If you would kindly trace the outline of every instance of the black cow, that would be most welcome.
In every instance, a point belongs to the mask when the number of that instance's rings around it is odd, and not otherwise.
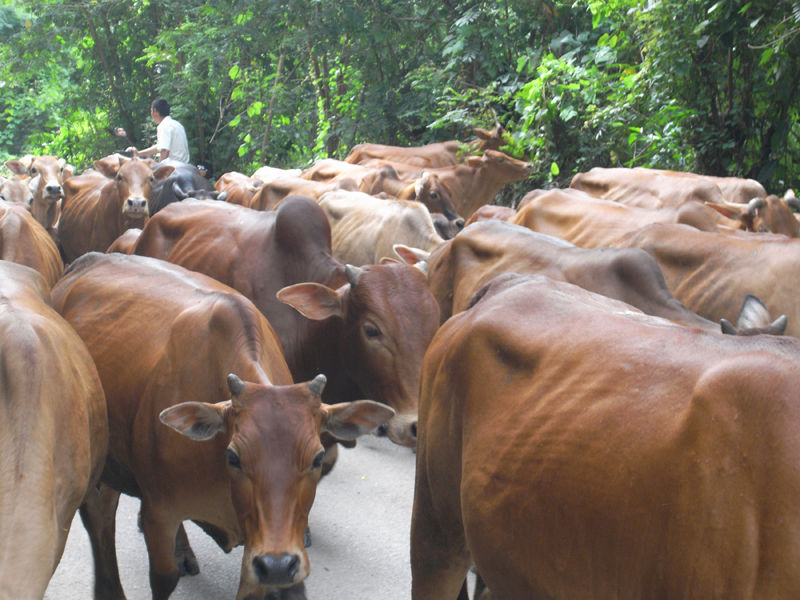
[[[174,167],[173,173],[162,181],[155,183],[153,189],[149,206],[149,215],[153,215],[167,205],[188,198],[220,200],[224,201],[226,197],[225,191],[221,193],[215,190],[211,182],[203,176],[198,168],[193,165],[173,160],[167,159],[158,165],[169,165]]]

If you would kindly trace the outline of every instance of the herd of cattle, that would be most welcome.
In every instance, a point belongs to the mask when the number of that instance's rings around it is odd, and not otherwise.
[[[152,598],[167,600],[181,576],[199,568],[181,523],[193,520],[225,550],[244,544],[238,600],[305,599],[307,523],[318,482],[335,465],[338,444],[352,446],[358,436],[376,430],[418,453],[410,542],[413,599],[800,598],[800,308],[793,295],[800,286],[800,203],[791,192],[775,197],[755,181],[646,169],[596,169],[576,175],[568,189],[530,190],[511,208],[491,204],[504,186],[528,178],[532,165],[499,152],[503,131],[476,129],[476,140],[405,148],[368,144],[357,145],[344,161],[324,159],[301,171],[264,167],[252,175],[225,173],[213,184],[191,165],[110,155],[79,175],[57,156],[29,156],[5,162],[12,175],[0,178],[0,394],[2,401],[0,528],[5,550],[0,565],[0,597],[42,598],[63,551],[72,518],[79,510],[93,549],[96,599],[124,599],[115,553],[114,520],[120,493],[141,498],[140,524],[149,555]],[[480,576],[471,595],[464,579],[471,566]]]

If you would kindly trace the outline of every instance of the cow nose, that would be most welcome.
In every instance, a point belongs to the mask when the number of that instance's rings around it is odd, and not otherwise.
[[[459,231],[463,229],[465,224],[465,220],[464,219],[459,217],[458,219],[454,221],[454,225],[455,225],[457,231]]]
[[[146,211],[147,207],[147,200],[143,198],[132,198],[127,198],[125,207],[127,211],[138,212],[142,212]]]
[[[253,567],[258,578],[261,584],[266,585],[288,585],[293,583],[300,566],[300,557],[295,554],[282,553],[280,554],[269,553],[264,555],[253,558]]]
[[[46,193],[51,196],[58,196],[62,195],[63,191],[61,185],[47,185],[45,188]]]

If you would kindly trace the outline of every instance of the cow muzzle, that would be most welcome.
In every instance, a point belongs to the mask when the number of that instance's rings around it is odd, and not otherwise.
[[[63,198],[63,189],[61,185],[49,185],[45,187],[45,192],[47,199],[49,203],[54,203]]]
[[[133,197],[129,197],[125,202],[123,211],[126,216],[131,217],[140,217],[148,215],[148,204],[146,198]]]
[[[417,428],[418,418],[416,414],[398,414],[387,423],[385,431],[390,440],[396,444],[412,448],[416,447],[417,441]]]
[[[268,553],[263,555],[254,557],[252,563],[253,569],[260,583],[266,586],[288,586],[294,584],[301,565],[301,558],[297,554],[283,553],[278,554],[272,553]]]

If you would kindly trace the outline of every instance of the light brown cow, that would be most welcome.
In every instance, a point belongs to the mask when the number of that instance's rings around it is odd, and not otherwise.
[[[796,237],[800,234],[800,228],[792,213],[793,210],[800,210],[800,202],[769,196],[761,184],[754,180],[731,177],[716,177],[684,172],[643,168],[598,168],[574,176],[570,187],[582,190],[593,196],[631,206],[655,209],[664,208],[676,208],[689,201],[695,201],[708,204],[727,217],[739,223],[726,225],[751,231],[770,231]]]
[[[734,314],[745,295],[752,294],[758,297],[772,314],[785,314],[788,319],[787,334],[800,338],[800,305],[797,301],[797,291],[800,287],[800,240],[779,235],[747,233],[736,236],[701,231],[680,225],[659,224],[643,228],[619,240],[616,245],[620,247],[634,246],[648,251],[658,262],[668,287],[674,296],[687,307],[708,319],[716,321]]]
[[[331,225],[333,257],[343,263],[359,266],[380,263],[382,258],[394,256],[393,249],[394,244],[402,244],[430,251],[444,243],[444,239],[437,232],[428,209],[418,202],[393,199],[380,199],[362,192],[334,191],[323,194],[318,201]]]
[[[689,201],[678,207],[653,210],[625,205],[591,196],[581,190],[569,189],[535,190],[523,196],[515,215],[510,222],[524,226],[536,231],[561,238],[584,248],[593,248],[612,245],[623,236],[644,226],[655,222],[684,223],[706,231],[718,231],[718,218],[722,218],[715,210],[701,203]]]
[[[0,201],[0,259],[17,263],[31,267],[40,273],[44,278],[49,288],[53,286],[63,273],[64,266],[58,249],[54,240],[41,224],[37,222],[24,205]]]
[[[71,178],[65,184],[65,195],[61,218],[58,225],[58,234],[64,258],[68,262],[89,251],[104,251],[128,228],[141,228],[148,217],[148,203],[155,181],[166,178],[173,172],[173,166],[162,166],[153,171],[148,163],[139,159],[125,159],[115,155],[94,162],[95,169]]]
[[[151,219],[143,229],[134,253],[160,258],[206,274],[234,287],[254,302],[275,328],[295,380],[308,380],[321,370],[329,377],[324,399],[331,403],[369,397],[395,408],[397,414],[388,424],[388,438],[401,445],[412,446],[416,443],[416,416],[420,365],[424,352],[438,325],[438,308],[421,271],[404,264],[370,265],[360,268],[338,262],[331,255],[330,223],[319,205],[310,198],[295,195],[282,202],[276,211],[257,211],[225,203],[205,203],[189,200],[170,205]]]
[[[33,194],[30,205],[30,210],[36,220],[41,224],[52,234],[59,218],[61,201],[64,197],[63,185],[70,177],[74,169],[63,160],[53,156],[32,156],[28,155],[18,160],[7,161],[5,165],[14,173],[20,176],[30,178],[28,184]]]
[[[477,209],[486,204],[491,204],[497,195],[506,185],[526,178],[531,174],[533,167],[530,163],[516,159],[498,151],[488,150],[481,156],[471,156],[466,159],[467,164],[421,170],[417,167],[384,161],[374,161],[366,163],[366,166],[380,167],[391,166],[396,170],[400,178],[405,181],[414,181],[425,173],[435,174],[448,190],[456,212],[467,220]]]
[[[249,208],[262,211],[275,210],[284,199],[292,195],[301,195],[316,199],[328,191],[342,189],[354,191],[358,190],[358,185],[353,179],[345,178],[330,182],[315,181],[297,177],[285,177],[276,179],[262,185],[253,196]]]
[[[10,179],[0,176],[0,200],[13,203],[22,204],[30,211],[33,203],[33,192],[30,185],[31,183],[31,178],[12,178]]]
[[[87,495],[93,494],[105,460],[108,442],[108,427],[103,392],[96,368],[86,347],[71,327],[50,305],[49,287],[39,273],[28,267],[0,260],[0,451],[3,467],[0,473],[0,533],[3,550],[0,562],[0,596],[9,599],[41,599],[62,555],[73,518]]]
[[[150,583],[154,599],[166,600],[178,583],[179,573],[174,554],[176,533],[184,520],[193,519],[210,532],[226,552],[238,544],[245,544],[237,600],[261,598],[286,588],[302,588],[311,566],[302,543],[324,456],[320,435],[325,430],[349,440],[380,425],[392,415],[392,409],[367,400],[331,407],[320,402],[325,376],[294,386],[275,333],[256,307],[240,294],[210,278],[158,260],[136,256],[90,253],[75,261],[53,291],[54,304],[85,341],[97,365],[107,399],[110,431],[109,459],[103,477],[107,504],[90,503],[86,521],[96,560],[96,598],[124,598],[114,555],[113,522],[119,492],[141,497],[141,523],[150,560]]]
[[[302,169],[285,169],[268,166],[262,166],[254,172],[252,178],[267,183],[281,178],[290,177],[295,177],[300,176]]]
[[[256,178],[248,176],[239,172],[226,172],[215,182],[214,187],[219,193],[226,192],[226,201],[233,204],[250,207],[252,199],[264,182]]]
[[[351,163],[361,164],[374,159],[391,161],[423,168],[441,167],[454,165],[464,162],[467,156],[480,153],[490,149],[497,150],[505,142],[504,137],[505,132],[498,123],[492,131],[477,127],[472,130],[478,138],[467,143],[453,140],[428,144],[421,146],[403,147],[369,143],[355,145],[344,161]]]
[[[796,534],[800,526],[800,439],[795,428],[800,416],[800,341],[769,336],[739,338],[710,334],[631,311],[628,306],[545,276],[509,276],[494,281],[470,309],[454,316],[438,331],[426,355],[421,386],[420,431],[411,533],[412,599],[417,600],[455,600],[472,561],[496,598],[564,598],[584,600],[603,598],[656,598],[667,600],[800,598],[800,546]]]

